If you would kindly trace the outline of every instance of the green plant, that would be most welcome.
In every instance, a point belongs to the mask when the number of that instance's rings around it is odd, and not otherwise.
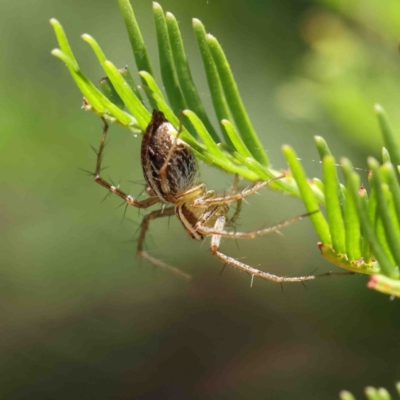
[[[159,51],[161,72],[166,98],[155,80],[144,42],[132,8],[128,0],[118,0],[132,47],[141,81],[140,93],[128,69],[120,70],[108,60],[95,39],[85,33],[82,37],[92,48],[107,76],[101,83],[102,92],[83,74],[73,54],[61,24],[55,19],[51,20],[60,48],[52,51],[53,55],[61,59],[67,66],[76,84],[85,97],[84,108],[136,132],[143,132],[150,121],[150,112],[142,98],[142,94],[146,96],[149,107],[161,110],[173,125],[178,126],[180,111],[186,117],[181,138],[189,144],[200,159],[229,173],[236,173],[251,181],[268,179],[282,173],[269,167],[269,161],[248,116],[226,57],[217,39],[207,33],[200,20],[193,19],[193,27],[202,57],[215,112],[220,123],[218,129],[213,127],[204,109],[191,75],[177,21],[171,13],[164,13],[160,5],[153,2],[153,8]],[[287,145],[283,146],[283,153],[291,170],[285,178],[272,183],[269,187],[302,199],[308,212],[312,212],[325,204],[326,218],[322,212],[309,216],[320,240],[319,247],[323,256],[334,264],[350,271],[373,275],[368,286],[388,294],[399,296],[400,290],[399,272],[400,258],[400,187],[399,180],[400,146],[396,137],[390,128],[385,114],[381,106],[375,106],[386,146],[382,152],[382,164],[372,158],[367,161],[370,169],[370,190],[360,186],[360,178],[347,158],[340,161],[346,184],[340,184],[334,159],[325,140],[315,136],[315,142],[322,163],[323,179],[308,180],[294,149]]]
[[[365,394],[367,399],[370,400],[391,400],[392,398],[388,391],[384,388],[377,388],[379,389],[369,386],[365,388]],[[346,391],[342,391],[340,394],[340,400],[355,400],[355,398],[350,392]],[[396,386],[396,390],[399,396],[400,394],[400,382],[397,382],[395,386]]]

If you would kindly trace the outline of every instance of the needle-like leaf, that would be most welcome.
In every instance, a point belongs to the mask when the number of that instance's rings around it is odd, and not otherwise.
[[[322,160],[323,164],[323,178],[325,189],[325,193],[327,216],[332,241],[333,249],[340,255],[346,254],[346,240],[344,223],[339,201],[338,193],[341,192],[338,186],[338,181],[336,172],[335,159],[330,155],[325,155]]]
[[[308,212],[313,212],[319,209],[319,207],[314,195],[308,183],[307,178],[295,152],[290,146],[283,146],[283,153],[288,163],[288,165],[299,188],[302,199]],[[321,212],[309,216],[317,233],[322,243],[327,244],[332,244],[328,224]]]

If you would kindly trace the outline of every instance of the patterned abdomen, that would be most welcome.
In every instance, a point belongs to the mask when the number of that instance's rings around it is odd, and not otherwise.
[[[166,171],[166,182],[169,189],[169,194],[165,193],[161,185],[160,169],[162,168],[175,141],[175,136],[171,133],[176,133],[176,129],[166,120],[162,112],[155,110],[154,109],[152,119],[145,132],[142,143],[141,154],[141,160],[144,176],[148,184],[158,197],[164,202],[174,202],[174,197],[194,186],[198,183],[199,175],[199,170],[197,161],[192,151],[185,143],[178,139],[175,147],[168,163]]]

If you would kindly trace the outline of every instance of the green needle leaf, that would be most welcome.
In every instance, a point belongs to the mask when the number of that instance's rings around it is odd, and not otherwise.
[[[201,22],[197,19],[193,19],[193,27],[201,55],[208,83],[214,108],[218,121],[228,120],[232,119],[223,91],[222,85],[213,59],[208,47],[206,30]],[[230,139],[225,130],[222,131],[226,144],[231,145]]]
[[[178,83],[174,68],[171,48],[170,45],[166,21],[162,7],[157,3],[153,1],[153,11],[156,28],[159,54],[162,79],[168,99],[175,114],[178,115],[183,110],[187,108]]]
[[[233,146],[237,151],[239,153],[244,157],[248,157],[252,158],[252,156],[250,152],[240,137],[232,123],[228,120],[224,119],[221,122],[225,129]]]
[[[319,190],[323,193],[325,193],[325,188],[323,183],[320,179],[316,178],[313,178],[312,180],[313,182]]]
[[[243,156],[238,152],[234,150],[228,146],[224,144],[219,144],[218,146],[223,149],[231,155],[232,155],[234,160],[243,165],[247,166],[251,171],[255,172],[256,176],[257,176],[256,180],[266,180],[274,176],[271,172],[260,165],[257,161],[250,157],[247,158]],[[274,184],[279,181],[275,181]]]
[[[202,121],[211,136],[216,143],[221,142],[206,113],[191,74],[190,69],[185,52],[183,42],[178,24],[173,14],[166,12],[166,20],[170,45],[172,50],[172,54],[176,71],[180,86],[188,108],[195,112]]]
[[[274,178],[282,175],[282,172],[269,169],[264,167],[251,157],[245,157],[236,151],[224,144],[219,144],[219,146],[231,154],[235,160],[236,160],[241,164],[247,166],[251,171],[255,172],[256,176],[256,180],[260,180],[264,181],[268,179]],[[300,197],[299,191],[296,183],[292,177],[284,177],[286,178],[271,182],[268,186],[274,189],[279,190],[288,194],[292,195],[296,197]]]
[[[179,119],[174,113],[167,103],[163,95],[158,93],[158,91],[153,91],[147,85],[142,85],[141,88],[146,92],[147,96],[152,97],[156,104],[156,108],[164,113],[166,119],[178,130],[180,123]],[[182,130],[180,138],[188,144],[195,150],[202,154],[207,153],[206,148],[201,144],[196,141],[192,135],[188,132],[187,128],[183,125]],[[149,75],[144,75],[150,82]]]
[[[71,65],[71,68],[76,72],[78,72],[79,68],[78,64],[75,59],[74,55],[71,49],[67,38],[64,30],[62,26],[59,22],[59,21],[53,18],[49,20],[51,25],[52,25],[56,35],[61,51],[67,56],[70,61]]]
[[[99,99],[96,90],[97,90],[86,77],[82,73],[69,45],[66,35],[60,23],[56,19],[52,18],[50,22],[55,32],[60,49],[54,49],[51,54],[62,60],[67,65],[72,77],[80,90],[85,96],[92,106],[100,113],[105,112],[105,107]]]
[[[366,387],[365,390],[365,394],[368,400],[381,400],[377,390],[373,387]]]
[[[190,120],[209,152],[219,158],[226,158],[221,150],[217,145],[201,120],[195,113],[190,110],[184,110],[183,113]],[[229,161],[226,159],[227,163]]]
[[[400,186],[397,180],[394,166],[392,164],[387,162],[382,167],[382,172],[385,177],[385,179],[388,183],[390,191],[393,197],[393,201],[396,212],[397,223],[400,224]]]
[[[400,225],[397,216],[394,202],[394,198],[392,193],[390,190],[389,186],[386,184],[382,184],[382,189],[384,196],[385,203],[387,208],[387,211],[389,215],[391,223],[391,226],[395,234],[399,239],[399,246],[400,244]]]
[[[396,388],[396,390],[400,397],[400,382],[396,382],[395,386]]]
[[[338,196],[339,191],[341,192],[338,186],[338,180],[336,172],[335,160],[332,156],[326,155],[323,159],[323,178],[325,189],[325,193],[327,216],[332,241],[333,249],[340,255],[346,254],[346,241],[344,224],[340,206]]]
[[[135,82],[127,66],[124,68],[118,69],[121,75],[130,88],[131,88],[140,101],[143,103],[143,100],[138,89],[138,87]]]
[[[385,229],[382,220],[378,212],[378,216],[376,220],[375,229],[376,236],[383,249],[383,250],[389,259],[392,265],[396,264],[391,251],[387,240]]]
[[[341,400],[356,400],[355,398],[350,392],[346,391],[341,391],[339,395],[340,399]]]
[[[128,35],[131,45],[138,69],[143,70],[148,72],[152,75],[154,75],[148,55],[147,51],[140,29],[138,25],[131,5],[129,0],[118,0],[119,5],[126,27]]]
[[[218,146],[219,147],[227,152],[226,157],[229,156],[233,166],[236,170],[240,165],[247,167],[245,169],[240,170],[242,171],[234,172],[240,175],[251,181],[256,181],[260,180],[261,174],[260,176],[260,171],[255,168],[252,164],[248,162],[248,160],[236,151],[233,150],[224,143],[219,143]],[[262,181],[267,179],[261,178]],[[244,176],[243,172],[247,173]]]
[[[331,153],[331,152],[327,143],[322,137],[318,136],[314,136],[314,140],[320,157],[321,162],[323,162],[324,157],[329,155],[330,157]],[[341,190],[339,190],[337,194],[342,211],[342,213],[344,208],[345,202],[345,196]],[[336,176],[337,185],[341,186],[340,185],[339,179],[336,172],[335,174]]]
[[[391,400],[391,397],[388,391],[384,388],[379,388],[378,391],[379,397],[380,395],[380,400]]]
[[[139,74],[145,83],[149,88],[149,89],[162,99],[165,101],[164,95],[154,79],[148,72],[144,71],[140,71]]]
[[[94,38],[87,34],[83,34],[82,39],[88,43],[92,48],[101,64],[104,70],[104,64],[106,60],[106,57],[102,50]],[[142,100],[141,96],[127,67],[119,69],[120,74],[128,85],[132,90],[138,99]]]
[[[316,144],[317,149],[319,153],[320,158],[321,162],[323,160],[325,156],[328,156],[332,154],[327,143],[324,138],[323,138],[320,136],[314,136],[314,140]]]
[[[129,0],[118,0],[119,6],[122,14],[129,38],[134,56],[138,71],[146,71],[154,76],[153,70],[149,59],[147,51],[140,29],[138,25],[131,5]],[[154,100],[151,98],[148,99],[152,108],[156,108]]]
[[[308,212],[312,212],[318,210],[319,208],[317,201],[310,187],[303,169],[297,158],[295,151],[289,146],[285,145],[282,149],[294,178],[299,188],[302,199]],[[332,244],[328,225],[322,213],[318,212],[310,216],[310,218],[321,242],[325,244]]]
[[[67,66],[70,71],[71,75],[79,89],[95,112],[102,116],[108,116],[110,115],[114,117],[123,125],[127,127],[132,127],[137,123],[131,116],[124,112],[115,105],[98,89],[86,77],[78,68],[77,72],[73,69],[74,63],[68,64],[72,61],[60,50],[56,49],[52,51],[52,55],[53,55],[61,59]]]
[[[361,200],[364,204],[365,208],[366,208],[368,217],[371,223],[375,227],[376,203],[376,198],[373,187],[369,199],[368,194],[365,188],[362,185],[359,190],[359,195]],[[372,262],[371,247],[368,239],[362,236],[361,239],[361,247],[363,259],[365,263],[369,264]],[[351,195],[348,189],[347,193],[351,196]]]
[[[59,49],[53,49],[51,52],[52,55],[58,58],[65,63],[69,70],[70,70],[71,74],[76,73],[74,74],[78,74],[80,70],[79,71],[79,66],[77,66],[75,62]]]
[[[207,37],[207,43],[215,63],[229,107],[243,140],[247,147],[251,152],[254,158],[261,164],[266,167],[269,165],[269,161],[265,151],[251,123],[242,101],[230,67],[225,55],[219,43],[212,35],[208,34]]]
[[[220,149],[215,143],[205,128],[204,124],[202,122],[193,112],[189,110],[185,110],[183,115],[187,116],[192,123],[199,135],[203,141],[211,157],[211,162],[219,165],[219,166],[227,171],[230,171],[236,173],[243,174],[243,167],[237,165],[232,162]]]
[[[105,96],[101,92],[81,71],[70,48],[64,31],[60,23],[56,19],[51,19],[50,22],[56,32],[57,40],[62,50],[55,49],[51,53],[65,62],[70,72],[72,77],[83,95],[84,95],[88,102],[95,112],[103,116],[106,116],[110,114],[118,120],[123,126],[132,127],[136,122],[133,118],[124,112],[115,105]]]
[[[69,70],[73,79],[81,92],[86,98],[90,105],[94,107],[96,111],[100,113],[105,113],[106,109],[99,97],[95,87],[91,83],[81,72],[79,69],[75,70],[76,66],[72,60],[59,49],[55,49],[50,53],[61,60],[65,63]]]
[[[119,96],[109,79],[110,78],[106,77],[102,79],[101,79],[99,83],[102,93],[114,104],[119,108],[122,110],[125,106],[122,100]]]
[[[383,226],[384,226],[385,236],[392,255],[397,265],[400,265],[400,236],[396,228],[397,219],[394,213],[394,208],[390,207],[390,203],[394,204],[389,192],[384,190],[382,177],[379,162],[371,157],[368,160],[369,167],[372,171],[372,178],[377,198],[378,208],[378,212],[382,220]]]
[[[352,261],[359,260],[362,254],[361,249],[361,240],[360,223],[359,218],[354,200],[351,194],[351,188],[347,185],[346,196],[346,203],[344,213],[345,230],[346,244],[346,250],[348,259]],[[367,241],[367,257],[363,259],[365,263],[369,263],[370,259],[369,244]]]
[[[390,155],[388,151],[384,146],[382,149],[382,159],[384,163],[387,162],[391,162],[391,160]]]
[[[136,96],[128,84],[124,80],[118,70],[114,65],[114,64],[107,60],[102,64],[105,70],[107,75],[112,83],[115,89],[123,101],[128,110],[129,110],[136,119],[141,129],[144,131],[149,123],[151,118],[150,112],[146,109],[142,103]]]
[[[99,61],[110,80],[115,90],[126,106],[135,117],[139,114],[137,120],[143,132],[150,120],[150,114],[146,108],[143,105],[141,101],[135,94],[131,87],[123,78],[119,70],[109,61],[107,61],[105,55],[94,38],[87,34],[82,35],[82,37],[92,48]]]
[[[106,62],[106,57],[102,50],[94,38],[87,34],[84,34],[81,36],[84,41],[85,41],[91,46],[101,64],[104,64],[105,60]]]
[[[385,146],[389,153],[393,163],[396,167],[400,165],[400,146],[398,136],[394,134],[390,126],[385,112],[379,104],[375,105],[375,110],[377,114],[381,130],[385,144]],[[400,175],[397,172],[398,180]]]
[[[367,209],[364,200],[363,202],[358,193],[359,187],[359,176],[353,172],[353,167],[349,160],[343,158],[341,161],[342,168],[347,182],[348,191],[352,196],[356,206],[360,220],[360,224],[364,235],[371,245],[375,256],[385,275],[394,278],[398,278],[398,271],[392,263],[387,255],[384,251],[375,234],[373,225],[371,223],[367,213]]]

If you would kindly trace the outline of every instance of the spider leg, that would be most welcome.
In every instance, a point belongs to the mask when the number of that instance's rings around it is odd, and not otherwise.
[[[315,211],[315,212],[299,215],[291,219],[267,228],[250,232],[235,232],[227,231],[223,229],[216,228],[215,226],[211,228],[206,225],[207,221],[206,217],[199,219],[196,225],[195,229],[200,233],[206,236],[216,235],[233,238],[247,238],[251,239],[256,237],[261,236],[277,231],[282,228],[292,224],[308,216],[313,214],[319,211]],[[226,223],[224,220],[224,227]]]
[[[233,215],[227,220],[226,225],[229,226],[234,226],[234,225],[240,214],[242,207],[242,199],[240,199],[236,201],[237,205],[236,209]]]
[[[234,226],[242,210],[242,206],[243,202],[242,199],[238,199],[240,200],[236,200],[236,209],[232,216],[226,220],[226,226]]]
[[[232,194],[236,194],[238,191],[239,179],[239,175],[236,173],[234,177],[234,181],[232,187]]]
[[[234,213],[231,217],[227,219],[226,224],[228,226],[234,226],[234,225],[240,214],[242,207],[242,200],[241,198],[236,201],[237,205]],[[238,190],[239,180],[239,175],[235,174],[234,180],[231,191],[232,195],[237,194]]]
[[[129,195],[124,192],[117,186],[105,180],[101,175],[101,166],[105,142],[108,131],[109,126],[106,120],[102,118],[104,126],[103,131],[102,137],[97,155],[96,170],[95,168],[94,178],[95,182],[106,188],[109,192],[114,193],[125,201],[129,205],[140,208],[147,208],[159,202],[160,201],[158,197],[152,197],[145,199],[141,201],[137,201],[133,196]]]
[[[146,215],[142,220],[140,233],[138,241],[137,254],[150,262],[154,265],[160,268],[176,275],[186,280],[190,280],[191,276],[183,272],[177,268],[171,266],[149,255],[143,248],[146,234],[148,230],[150,222],[155,219],[163,217],[168,217],[175,214],[174,207],[171,207],[159,210],[155,210]]]
[[[205,184],[202,183],[189,189],[182,193],[175,196],[175,204],[177,204],[190,198],[197,198],[198,196],[202,196],[205,192],[206,188]],[[208,191],[208,195],[212,195],[210,194],[215,192],[209,191]]]
[[[211,242],[210,246],[212,254],[224,263],[240,269],[248,273],[251,277],[251,284],[252,284],[255,276],[267,280],[280,283],[285,282],[302,282],[312,280],[323,277],[331,276],[337,274],[330,272],[319,275],[310,275],[295,277],[285,277],[272,274],[256,269],[220,252],[219,249],[223,231],[226,220],[225,216],[219,216],[214,225],[213,231],[217,233],[212,234]]]
[[[282,179],[286,176],[281,174],[280,176],[269,179],[265,181],[255,183],[255,184],[245,189],[238,193],[235,193],[231,195],[209,198],[203,196],[197,199],[192,203],[193,207],[203,207],[208,205],[215,204],[228,203],[240,200],[247,196],[256,192],[263,187],[269,185],[271,182]]]

